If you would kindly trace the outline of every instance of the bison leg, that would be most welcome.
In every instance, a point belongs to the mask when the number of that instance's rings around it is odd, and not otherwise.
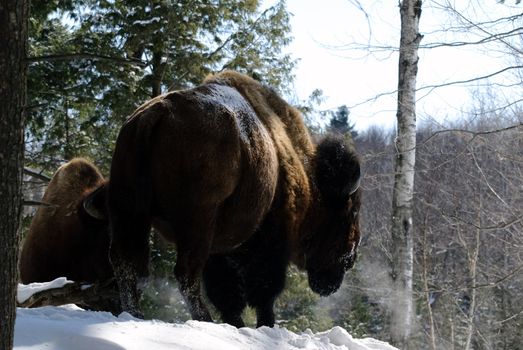
[[[201,284],[203,272],[205,264],[208,259],[214,231],[215,219],[215,211],[214,206],[189,206],[183,210],[179,212],[176,219],[172,221],[173,232],[176,232],[177,258],[174,274],[178,282],[180,291],[185,300],[188,305],[191,316],[195,320],[212,322],[211,316],[202,298]]]
[[[199,253],[197,250],[189,249],[178,246],[178,255],[176,265],[174,272],[176,278],[179,284],[179,288],[182,295],[188,305],[191,316],[194,320],[212,322],[211,316],[203,301],[201,293],[201,279],[204,262],[200,263],[202,257],[198,257]]]
[[[286,266],[285,262],[279,263],[270,260],[270,254],[267,260],[261,261],[255,266],[250,267],[246,283],[247,287],[247,300],[250,305],[255,308],[257,317],[257,327],[266,326],[273,327],[275,323],[274,307],[274,303],[278,295],[283,291],[285,283]]]
[[[221,254],[216,254],[209,257],[203,274],[206,293],[209,299],[221,314],[223,322],[230,324],[238,328],[244,327],[244,323],[242,319],[241,315],[246,305],[244,290],[244,282],[241,271],[237,262],[233,257]]]
[[[289,250],[287,241],[280,232],[278,221],[270,212],[261,228],[252,238],[248,243],[244,254],[248,268],[245,276],[246,294],[248,304],[256,309],[257,319],[257,327],[266,326],[273,327],[275,323],[275,318],[273,309],[276,298],[284,289],[289,258]]]
[[[140,311],[138,305],[140,294],[137,287],[138,277],[147,276],[149,253],[149,245],[148,240],[150,229],[150,220],[145,216],[134,213],[116,213],[116,208],[111,214],[112,237],[110,251],[110,257],[120,293],[121,305],[122,309],[137,317],[143,317]]]

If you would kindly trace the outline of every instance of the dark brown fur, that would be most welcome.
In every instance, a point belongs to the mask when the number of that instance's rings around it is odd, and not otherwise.
[[[279,157],[279,174],[276,193],[270,210],[252,237],[241,246],[230,253],[211,255],[204,273],[205,285],[208,296],[221,314],[224,321],[239,327],[244,326],[240,315],[247,304],[256,309],[258,326],[274,326],[273,303],[284,287],[286,269],[290,261],[308,272],[310,288],[322,295],[331,294],[339,288],[346,270],[353,266],[360,238],[359,223],[360,193],[358,187],[360,176],[359,161],[351,146],[341,137],[330,136],[320,141],[317,145],[313,144],[299,112],[290,106],[271,90],[248,78],[233,72],[225,72],[208,80],[235,87],[251,104],[272,135]]]
[[[280,290],[282,270],[284,275],[289,259],[310,272],[311,287],[322,294],[329,294],[339,287],[344,272],[352,264],[359,239],[357,220],[357,194],[350,193],[359,177],[359,165],[356,158],[344,159],[353,155],[337,140],[325,142],[326,156],[316,160],[316,149],[298,111],[291,107],[275,93],[252,79],[234,72],[226,72],[207,78],[202,86],[189,90],[169,93],[154,99],[140,107],[129,119],[120,132],[112,161],[108,203],[112,233],[111,258],[120,289],[123,309],[138,315],[137,276],[147,273],[148,251],[148,235],[151,225],[155,226],[166,239],[177,245],[178,256],[175,273],[194,319],[211,320],[209,313],[201,298],[201,277],[207,262],[206,276],[216,266],[216,276],[228,273],[232,266],[219,261],[235,261],[244,264],[265,259],[277,261],[276,267],[259,278],[272,288],[255,302],[246,301],[259,307],[259,323],[271,325],[272,302]],[[221,289],[206,277],[207,290],[220,296],[239,288],[239,279],[231,279],[229,289]],[[315,185],[318,174],[327,179],[334,179],[333,190],[338,196],[321,195],[321,186]],[[224,315],[228,306],[217,306]],[[338,160],[347,166],[332,164]],[[238,251],[242,258],[234,258]],[[243,308],[241,303],[232,307]]]
[[[45,192],[42,201],[48,205],[39,207],[32,221],[22,249],[20,261],[20,275],[22,283],[43,282],[50,281],[58,277],[66,277],[72,280],[82,282],[93,282],[107,280],[113,276],[112,269],[108,259],[109,241],[107,222],[95,219],[87,214],[83,207],[83,201],[90,194],[104,184],[103,176],[93,164],[84,159],[76,158],[61,166],[53,176]]]

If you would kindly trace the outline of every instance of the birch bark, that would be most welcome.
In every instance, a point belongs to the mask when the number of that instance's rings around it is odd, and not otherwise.
[[[391,318],[391,329],[392,341],[403,349],[407,349],[410,336],[412,331],[413,311],[412,287],[413,267],[412,205],[413,201],[415,158],[416,136],[416,116],[415,109],[416,105],[415,94],[418,65],[418,48],[422,37],[419,33],[419,24],[422,4],[420,0],[402,0],[400,4],[401,26],[401,33],[399,53],[398,93],[397,110],[397,134],[395,142],[396,149],[395,164],[395,174],[392,203],[392,224],[391,228],[392,242],[392,273],[396,307],[393,308]]]

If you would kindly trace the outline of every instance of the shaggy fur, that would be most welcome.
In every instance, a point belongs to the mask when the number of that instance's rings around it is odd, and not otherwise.
[[[225,72],[205,80],[233,86],[247,99],[272,135],[279,157],[279,176],[276,194],[269,212],[252,237],[243,245],[230,253],[211,256],[203,273],[207,295],[220,312],[224,321],[239,327],[244,326],[240,314],[248,304],[256,309],[258,326],[274,326],[273,303],[285,286],[285,273],[290,262],[307,271],[311,288],[321,295],[331,294],[339,288],[346,270],[353,266],[356,256],[356,250],[360,239],[359,222],[360,192],[358,188],[360,176],[359,160],[349,145],[340,137],[329,137],[314,146],[300,114],[271,90],[244,76],[234,72]]]
[[[151,224],[169,241],[176,244],[178,253],[175,274],[182,294],[186,298],[192,317],[201,320],[211,320],[209,313],[201,298],[200,287],[201,275],[209,254],[229,251],[243,243],[256,229],[271,205],[276,186],[278,160],[271,137],[251,107],[234,88],[213,84],[207,84],[194,89],[170,93],[152,100],[137,110],[129,119],[119,134],[111,166],[108,204],[112,231],[111,258],[121,292],[122,306],[131,313],[138,314],[136,284],[138,275],[147,272],[148,255],[148,235]]]
[[[43,282],[50,281],[59,277],[66,277],[71,280],[91,283],[110,279],[113,275],[111,266],[108,259],[109,245],[108,222],[94,218],[85,211],[83,205],[85,199],[98,189],[99,195],[94,205],[104,212],[103,188],[104,180],[97,167],[85,159],[77,158],[61,166],[53,176],[46,190],[42,200],[47,206],[39,207],[32,221],[23,245],[20,260],[20,275],[22,283]],[[114,306],[102,305],[102,301],[100,305],[93,305],[89,308],[115,310]]]
[[[329,139],[316,149],[298,111],[291,107],[274,92],[248,77],[234,72],[225,72],[207,78],[202,86],[189,90],[173,92],[156,98],[139,107],[123,127],[118,137],[111,167],[108,204],[112,235],[110,255],[120,289],[123,310],[138,314],[137,276],[147,272],[149,231],[152,224],[168,241],[177,245],[178,258],[174,272],[194,320],[212,320],[201,296],[201,280],[203,275],[208,296],[218,309],[225,321],[238,326],[242,325],[241,312],[248,303],[256,308],[259,325],[274,325],[273,302],[284,286],[286,268],[291,261],[308,271],[311,288],[322,295],[330,294],[338,288],[345,272],[353,263],[359,238],[358,214],[359,192],[354,192],[357,181],[353,175],[359,173],[359,162],[342,140]]]

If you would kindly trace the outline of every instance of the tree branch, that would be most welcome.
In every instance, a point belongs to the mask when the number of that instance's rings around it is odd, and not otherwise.
[[[488,130],[482,131],[473,131],[465,129],[446,129],[433,132],[428,138],[418,144],[425,144],[433,138],[439,135],[444,133],[448,133],[452,132],[468,134],[472,135],[472,139],[470,141],[479,136],[503,132],[515,129],[521,128],[523,127],[523,123],[518,123],[520,124],[512,125],[507,127]]]
[[[34,308],[44,306],[56,306],[68,304],[80,304],[95,307],[101,303],[107,305],[108,300],[116,310],[115,305],[119,305],[119,293],[115,287],[114,280],[109,280],[104,282],[89,285],[77,282],[67,284],[60,288],[47,289],[36,293],[26,300],[22,302],[17,302],[18,307]]]
[[[480,80],[487,79],[513,69],[522,69],[523,65],[518,65],[516,66],[512,66],[506,67],[500,70],[481,76],[469,79],[452,81],[447,83],[430,85],[426,85],[419,88],[416,90],[419,91],[429,89],[433,89],[448,86],[463,84],[474,82]]]
[[[51,179],[51,178],[43,174],[41,173],[43,172],[38,172],[28,168],[24,168],[23,172],[25,174],[43,181],[45,182],[49,182]]]
[[[23,202],[23,206],[34,206],[38,207],[40,206],[49,207],[53,206],[51,204],[43,202],[31,200],[24,200]]]
[[[437,43],[439,42],[424,44],[426,45],[420,45],[420,48],[425,49],[431,49],[443,47],[458,47],[472,45],[478,45],[487,43],[498,40],[501,40],[508,37],[515,36],[519,37],[523,30],[523,28],[519,27],[509,31],[501,33],[495,33],[479,40],[475,41],[471,41],[469,42],[465,41],[445,43]]]
[[[63,54],[49,55],[29,57],[26,60],[29,64],[37,62],[48,61],[63,61],[79,59],[89,59],[93,60],[102,61],[115,62],[125,64],[136,65],[141,67],[145,67],[148,65],[146,63],[138,59],[129,59],[121,57],[115,57],[95,54],[89,53],[67,53]]]
[[[510,70],[521,69],[523,68],[523,65],[518,65],[516,66],[510,66],[494,72],[481,76],[473,78],[448,82],[447,83],[428,85],[422,86],[416,89],[416,93],[417,92],[430,89],[434,90],[438,88],[469,83],[481,80],[490,78]],[[349,110],[371,102],[376,102],[380,97],[388,96],[399,93],[397,89],[395,90],[381,93],[376,95],[372,97],[357,103],[349,106]]]

